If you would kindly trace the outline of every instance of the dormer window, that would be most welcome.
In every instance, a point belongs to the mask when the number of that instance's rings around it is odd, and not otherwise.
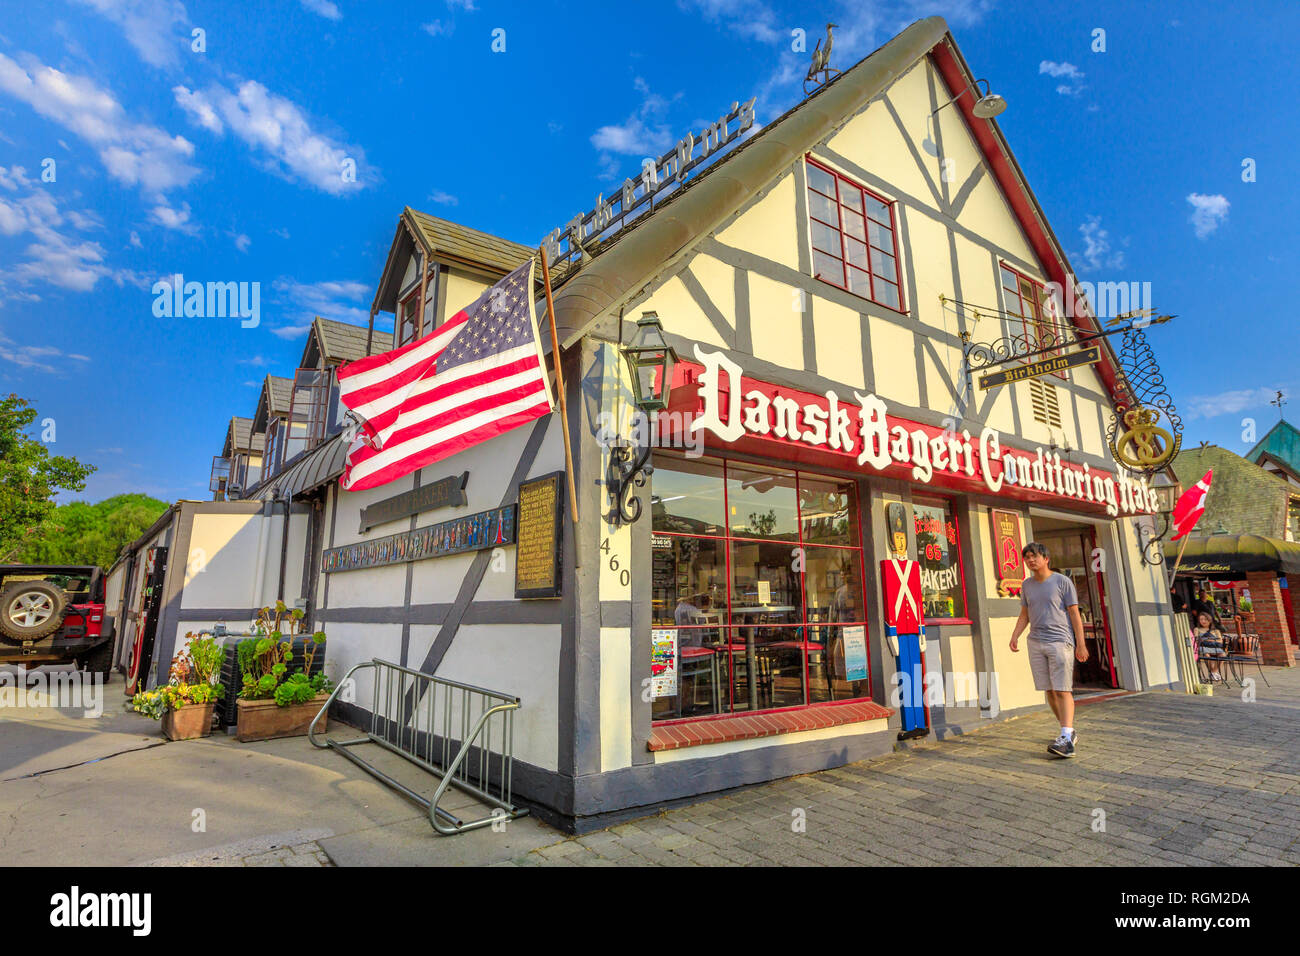
[[[285,429],[280,417],[271,418],[267,427],[265,448],[264,467],[265,472],[268,477],[277,473],[281,468]]]
[[[419,338],[421,329],[420,325],[419,304],[420,288],[418,284],[410,295],[400,303],[397,319],[397,331],[396,346],[400,347]]]
[[[284,461],[289,461],[299,454],[317,446],[325,437],[329,404],[331,369],[301,368],[295,373],[287,432],[284,444]]]
[[[232,462],[228,457],[213,457],[210,478],[210,490],[216,496],[216,500],[222,500],[225,495],[230,476]]]

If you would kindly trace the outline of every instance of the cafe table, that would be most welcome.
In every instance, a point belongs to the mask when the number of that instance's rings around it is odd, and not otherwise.
[[[741,628],[745,635],[745,647],[747,670],[747,682],[749,693],[749,710],[757,710],[757,689],[756,654],[754,636],[755,627],[753,623]],[[761,605],[744,606],[732,605],[731,610],[732,617],[754,615],[791,613],[798,609],[793,606]],[[729,642],[724,648],[730,647]]]

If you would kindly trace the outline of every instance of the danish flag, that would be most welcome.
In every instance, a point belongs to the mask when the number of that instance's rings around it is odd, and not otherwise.
[[[1176,532],[1171,539],[1176,541],[1191,532],[1205,511],[1205,501],[1211,484],[1212,468],[1199,482],[1180,496],[1173,511],[1173,521]]]

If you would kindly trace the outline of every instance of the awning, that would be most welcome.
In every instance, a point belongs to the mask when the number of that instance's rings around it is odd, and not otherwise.
[[[271,480],[265,483],[250,497],[256,500],[281,500],[286,496],[293,497],[310,490],[340,475],[344,469],[348,446],[343,440],[343,434],[338,434],[299,458]]]
[[[1216,535],[1188,538],[1179,569],[1180,575],[1226,578],[1256,571],[1273,571],[1285,575],[1300,574],[1300,544],[1252,534]],[[1176,561],[1181,542],[1165,542],[1164,549],[1167,563]]]

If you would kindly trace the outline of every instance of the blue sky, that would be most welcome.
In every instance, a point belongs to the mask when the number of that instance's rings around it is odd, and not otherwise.
[[[1181,317],[1148,333],[1186,423],[1186,444],[1209,440],[1242,453],[1245,417],[1262,433],[1278,418],[1268,401],[1279,388],[1300,402],[1288,281],[1297,267],[1295,163],[1300,67],[1276,39],[1300,33],[1297,4],[828,1],[812,17],[809,4],[703,0],[656,4],[510,4],[476,0],[432,0],[417,4],[308,0],[239,4],[170,0],[0,0],[0,391],[20,393],[56,424],[55,450],[99,466],[82,498],[139,490],[166,499],[207,496],[207,472],[231,414],[252,415],[263,376],[292,373],[312,314],[362,322],[404,204],[532,245],[686,133],[755,94],[759,121],[768,121],[797,101],[807,54],[791,52],[791,30],[804,28],[812,45],[828,18],[837,23],[834,63],[846,68],[920,15],[943,14],[972,68],[1010,102],[999,121],[1081,280],[1151,282],[1155,306]],[[238,318],[155,318],[151,284],[178,271],[189,280],[261,283],[261,325],[242,329]],[[1246,159],[1254,160],[1255,182],[1242,181]],[[1097,28],[1105,30],[1105,52],[1093,52]],[[339,173],[355,162],[355,183]]]

